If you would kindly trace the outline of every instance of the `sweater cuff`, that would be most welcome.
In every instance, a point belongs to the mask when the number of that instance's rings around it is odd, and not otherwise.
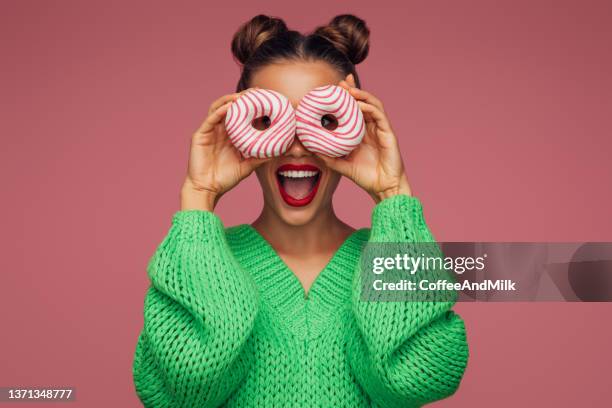
[[[173,215],[172,224],[173,235],[185,242],[218,242],[224,238],[224,227],[219,217],[210,211],[198,210],[182,210],[177,212]]]
[[[372,234],[381,241],[391,242],[396,241],[403,241],[406,239],[417,238],[413,236],[415,232],[419,231],[428,230],[424,219],[422,207],[420,200],[417,197],[400,194],[385,199],[378,203],[374,208],[372,215]]]

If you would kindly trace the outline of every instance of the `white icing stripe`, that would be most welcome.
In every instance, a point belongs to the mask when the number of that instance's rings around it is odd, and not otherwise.
[[[332,85],[315,88],[301,99],[298,109],[294,110],[287,98],[274,91],[262,89],[254,89],[247,92],[231,104],[225,119],[227,133],[231,141],[244,157],[268,158],[284,154],[292,144],[293,139],[296,135],[307,150],[329,156],[336,157],[345,156],[360,144],[365,134],[365,125],[362,113],[356,100],[343,88]],[[337,121],[337,128],[333,130],[325,129],[320,122],[325,115],[333,115]],[[252,124],[253,120],[266,115],[270,120],[270,126],[264,130],[255,129]]]
[[[264,158],[282,155],[288,148],[295,134],[295,112],[288,99],[282,95],[274,91],[262,89],[252,89],[233,102],[228,111],[225,121],[228,137],[237,149],[247,158],[251,157]],[[263,116],[269,117],[271,124],[266,130],[255,129],[252,125],[253,120]]]
[[[315,88],[301,100],[296,112],[296,135],[307,150],[335,157],[345,156],[360,144],[365,134],[365,127],[363,115],[356,100],[343,88],[332,85]],[[329,114],[334,116],[339,124],[335,130],[329,130],[322,127],[321,122],[322,117]]]

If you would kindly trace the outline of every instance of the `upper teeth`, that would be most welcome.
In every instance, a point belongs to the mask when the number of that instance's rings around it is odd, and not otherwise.
[[[290,170],[288,171],[280,171],[279,173],[281,176],[293,178],[297,178],[312,177],[316,175],[317,175],[318,171],[302,171]]]

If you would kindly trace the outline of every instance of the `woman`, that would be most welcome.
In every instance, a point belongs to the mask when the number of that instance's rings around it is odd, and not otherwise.
[[[357,272],[361,248],[367,242],[418,242],[434,240],[424,222],[419,200],[411,196],[397,142],[379,99],[360,89],[355,66],[367,57],[369,31],[361,19],[344,14],[307,36],[288,29],[282,20],[259,15],[241,27],[232,41],[232,52],[243,67],[237,93],[221,97],[211,105],[208,117],[193,136],[187,176],[181,191],[181,210],[174,215],[171,229],[149,263],[148,271],[152,284],[145,299],[144,328],[139,339],[134,362],[134,380],[139,397],[146,407],[203,407],[228,406],[277,407],[396,407],[414,407],[452,394],[461,380],[468,356],[463,321],[450,310],[451,302],[360,302]],[[295,106],[310,89],[329,84],[340,84],[357,100],[366,120],[367,133],[362,144],[347,157],[333,158],[315,155],[304,148],[297,139],[283,156],[270,159],[244,159],[229,142],[223,121],[230,104],[251,86],[273,90],[285,95]],[[264,208],[254,223],[225,229],[213,211],[220,197],[255,170],[264,195]],[[331,199],[342,174],[367,191],[377,204],[373,211],[371,229],[355,230],[336,217]]]

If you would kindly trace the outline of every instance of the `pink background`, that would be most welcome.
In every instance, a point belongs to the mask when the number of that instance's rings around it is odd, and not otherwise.
[[[607,1],[455,1],[405,2],[398,8],[380,2],[276,1],[263,5],[197,1],[179,2],[4,0],[0,16],[2,140],[0,172],[2,190],[0,316],[0,386],[76,385],[79,407],[138,406],[131,379],[132,355],[142,323],[143,298],[148,284],[144,266],[167,231],[178,204],[178,190],[185,172],[189,140],[214,98],[233,90],[239,72],[229,53],[230,38],[238,25],[260,11],[281,16],[294,28],[309,30],[344,11],[365,17],[372,30],[371,56],[359,67],[364,87],[383,99],[401,144],[413,188],[424,204],[430,226],[439,240],[612,241],[612,161],[611,3]],[[609,304],[461,304],[456,307],[467,323],[472,358],[457,395],[435,407],[604,406],[611,400],[612,329]],[[256,180],[249,179],[223,199],[218,212],[227,225],[252,221],[262,205]],[[336,197],[338,213],[354,226],[367,226],[372,203],[364,193],[345,181]]]

